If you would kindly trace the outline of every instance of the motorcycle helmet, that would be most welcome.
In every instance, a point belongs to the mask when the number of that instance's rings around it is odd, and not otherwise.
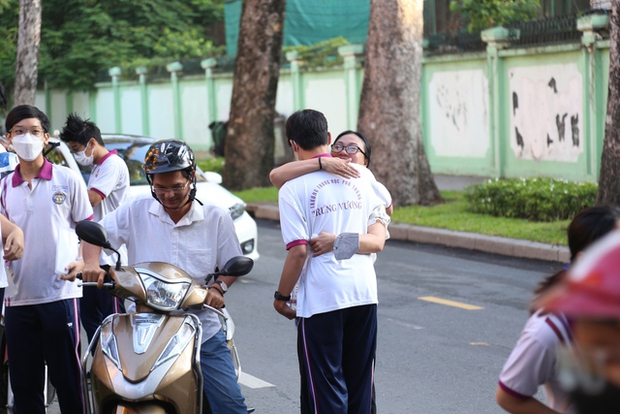
[[[196,179],[195,174],[196,170],[196,166],[194,154],[190,147],[183,141],[172,139],[158,141],[152,144],[149,148],[145,156],[143,167],[148,182],[151,187],[151,193],[154,198],[159,201],[152,187],[152,175],[177,171],[183,171],[185,176],[193,179],[192,188],[189,195],[189,202],[195,199],[196,189]]]

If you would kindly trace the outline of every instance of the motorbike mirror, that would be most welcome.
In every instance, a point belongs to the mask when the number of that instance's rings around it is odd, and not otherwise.
[[[76,233],[80,239],[88,243],[111,250],[117,255],[117,259],[115,269],[120,271],[121,267],[120,253],[110,245],[105,228],[98,223],[93,221],[83,220],[76,225]]]
[[[76,226],[76,232],[79,238],[84,241],[91,244],[109,249],[112,249],[109,243],[107,235],[105,228],[98,223],[93,221],[84,220],[79,222]]]
[[[254,263],[252,259],[245,256],[236,256],[227,261],[222,270],[218,272],[217,271],[218,275],[227,276],[242,276],[248,274],[252,269]]]

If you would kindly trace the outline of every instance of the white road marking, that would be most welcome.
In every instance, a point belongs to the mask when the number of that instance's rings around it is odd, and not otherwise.
[[[417,325],[413,324],[403,321],[390,318],[386,319],[390,322],[391,322],[416,330],[424,329],[424,327]]]
[[[253,389],[272,387],[276,386],[253,376],[242,371],[239,378],[238,382],[241,384]]]

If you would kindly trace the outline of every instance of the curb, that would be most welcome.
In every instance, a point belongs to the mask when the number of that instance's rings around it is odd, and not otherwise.
[[[390,239],[411,242],[440,245],[460,248],[513,257],[566,263],[570,262],[570,253],[567,247],[502,237],[481,235],[480,234],[417,226],[400,223],[391,223],[389,227]],[[249,214],[256,219],[279,221],[279,211],[276,205],[265,203],[249,203],[246,208]]]

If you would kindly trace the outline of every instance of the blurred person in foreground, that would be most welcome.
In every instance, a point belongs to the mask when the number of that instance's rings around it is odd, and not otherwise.
[[[573,412],[569,396],[561,386],[558,369],[558,347],[563,344],[570,344],[572,340],[572,333],[569,321],[563,313],[549,313],[544,309],[537,309],[530,315],[517,343],[503,367],[496,392],[496,400],[502,409],[514,414],[545,414]],[[586,248],[595,241],[617,228],[617,224],[620,217],[620,209],[612,206],[597,206],[584,209],[577,214],[570,223],[567,233],[572,265],[576,262]],[[546,292],[562,280],[566,273],[565,268],[542,280],[534,292],[537,297]],[[537,391],[542,386],[546,404],[536,398]]]
[[[564,347],[560,360],[560,380],[565,390],[569,393],[578,413],[598,414],[620,412],[620,232],[614,231],[587,249],[576,265],[569,270],[566,277],[556,286],[552,288],[537,301],[537,305],[543,307],[550,312],[565,314],[571,321],[574,338],[574,345]]]

